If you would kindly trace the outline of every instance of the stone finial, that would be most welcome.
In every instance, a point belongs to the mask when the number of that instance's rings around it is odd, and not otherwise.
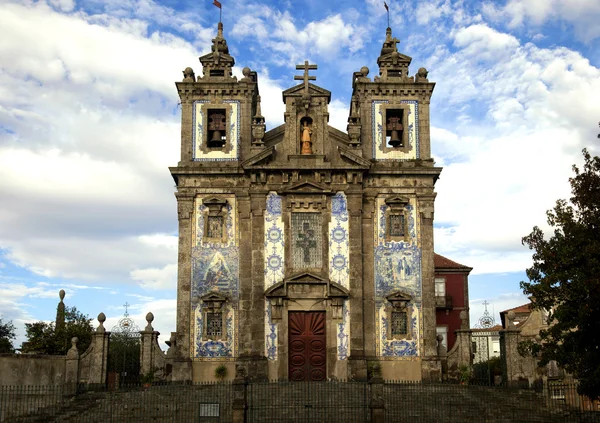
[[[148,323],[146,327],[145,326],[145,331],[150,331],[150,332],[154,330],[152,326],[152,323],[154,319],[154,317],[153,313],[149,312],[148,312],[146,316],[146,320]]]
[[[63,301],[65,297],[65,291],[61,289],[59,292],[59,295],[60,301],[57,307],[57,310],[55,322],[55,332],[64,330],[65,326],[65,305]]]
[[[511,310],[507,314],[507,320],[508,320],[507,324],[507,328],[515,328],[515,326],[514,321],[516,316],[515,312]]]
[[[242,71],[243,77],[240,81],[241,82],[252,82],[251,73],[251,69],[248,67],[244,67]]]
[[[78,347],[77,349],[78,338],[76,337],[72,337],[71,340],[71,347],[67,352],[67,358],[70,359],[75,359],[79,357]]]
[[[184,79],[183,77],[183,82],[195,82],[196,80],[195,74],[192,68],[190,67],[186,67],[183,71]]]
[[[61,303],[64,300],[65,296],[65,290],[61,289],[59,292],[59,296]]]
[[[469,329],[468,324],[468,315],[466,311],[464,310],[462,310],[459,315],[459,316],[461,320],[461,329],[465,329],[463,330]]]
[[[436,337],[437,343],[437,352],[438,356],[445,356],[447,351],[446,352],[446,347],[442,344],[444,337],[440,334],[439,333]]]
[[[422,82],[420,83],[427,82],[428,82],[427,76],[428,78],[428,72],[426,68],[422,67],[420,67],[415,77],[415,82],[417,83]]]
[[[104,328],[103,324],[106,320],[106,317],[104,313],[102,312],[98,314],[97,320],[99,321],[99,325],[97,329],[96,328],[96,332],[105,332],[105,328]]]

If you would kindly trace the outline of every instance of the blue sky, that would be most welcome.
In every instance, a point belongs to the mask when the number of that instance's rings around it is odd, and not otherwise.
[[[177,222],[174,185],[166,167],[178,164],[180,119],[175,85],[187,65],[202,73],[197,57],[209,51],[219,12],[211,1],[53,0],[35,2],[2,0],[0,10],[0,271],[0,316],[15,322],[22,342],[25,322],[54,319],[59,289],[67,290],[65,302],[94,317],[102,310],[108,317],[107,328],[115,325],[129,302],[129,312],[141,328],[148,310],[155,314],[154,324],[164,342],[175,329]],[[411,1],[389,1],[394,36],[400,39],[399,50],[413,58],[411,73],[423,66],[429,70],[429,79],[437,83],[431,104],[432,150],[437,164],[445,167],[437,184],[435,236],[436,252],[474,268],[470,281],[472,323],[482,314],[485,299],[494,313],[526,302],[518,287],[532,258],[519,240],[536,224],[545,228],[545,212],[559,198],[568,198],[572,163],[580,163],[583,146],[598,155],[597,123],[600,118],[600,3],[596,0]],[[351,88],[351,74],[365,65],[376,75],[376,62],[387,24],[382,0],[319,1],[272,1],[222,0],[225,36],[236,61],[237,76],[245,65],[258,72],[263,111],[269,129],[283,122],[281,91],[294,85],[295,64],[308,60],[319,65],[316,83],[332,92],[330,124],[345,131]]]

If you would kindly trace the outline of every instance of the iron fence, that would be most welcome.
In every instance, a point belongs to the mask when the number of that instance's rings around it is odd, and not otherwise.
[[[500,387],[429,383],[387,382],[379,384],[334,381],[330,382],[283,382],[235,384],[224,382],[220,383],[182,384],[123,385],[114,390],[83,385],[76,389],[68,389],[62,386],[0,386],[0,423],[57,422],[105,423],[122,422],[233,422],[234,399],[242,400],[241,413],[245,422],[362,422],[377,423],[381,422],[482,423],[515,423],[542,422],[547,423],[600,422],[600,410],[597,402],[592,402],[577,394],[575,385],[552,382],[536,389],[516,389]],[[381,413],[376,419],[372,413],[376,407]]]

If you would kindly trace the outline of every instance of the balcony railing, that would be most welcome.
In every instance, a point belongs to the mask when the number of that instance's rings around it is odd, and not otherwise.
[[[436,296],[435,299],[436,308],[448,309],[452,309],[453,305],[452,296],[445,295],[447,296]]]

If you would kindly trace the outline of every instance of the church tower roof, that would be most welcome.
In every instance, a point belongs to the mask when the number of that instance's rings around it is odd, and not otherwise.
[[[400,40],[392,36],[392,30],[389,26],[386,30],[386,37],[383,43],[380,55],[377,60],[377,63],[379,67],[379,73],[382,79],[393,78],[405,78],[408,76],[409,68],[412,58],[399,52],[398,53],[397,45],[400,41]]]
[[[223,34],[223,23],[219,21],[218,26],[217,36],[212,39],[211,53],[201,56],[199,59],[203,67],[203,77],[198,80],[230,80],[232,77],[232,69],[235,64],[235,58],[229,54],[227,42]]]

